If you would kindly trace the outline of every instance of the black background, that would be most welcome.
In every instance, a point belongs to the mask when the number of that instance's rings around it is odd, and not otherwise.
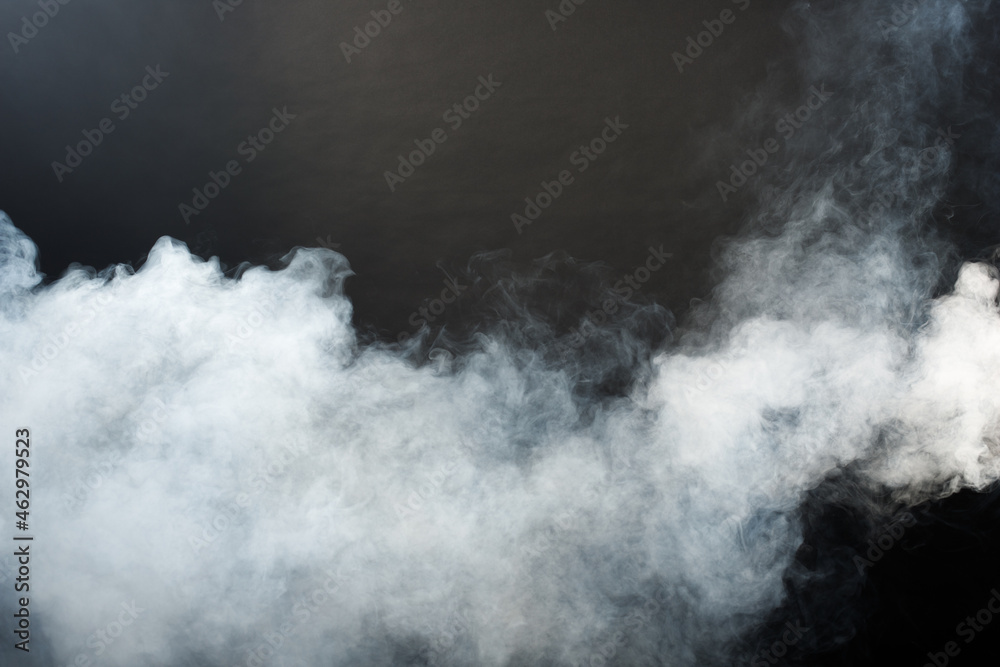
[[[74,261],[100,268],[119,261],[138,265],[157,237],[171,235],[202,256],[217,255],[230,267],[244,261],[273,264],[292,247],[335,243],[358,275],[348,283],[359,325],[372,325],[388,338],[408,329],[408,315],[441,291],[445,271],[458,272],[476,252],[506,249],[522,265],[556,250],[627,273],[644,262],[648,246],[661,244],[675,258],[643,292],[679,310],[708,287],[704,276],[713,239],[734,229],[742,216],[738,196],[724,205],[713,186],[733,158],[723,136],[772,66],[780,66],[787,40],[779,24],[783,3],[752,3],[745,12],[732,3],[586,2],[554,31],[544,13],[557,5],[547,1],[411,3],[348,65],[339,46],[370,18],[371,5],[360,2],[247,2],[220,18],[211,3],[69,3],[16,56],[10,48],[0,62],[5,130],[0,138],[2,207],[41,248],[42,270],[55,277]],[[531,226],[518,236],[509,217],[569,164],[569,155],[598,135],[606,117],[620,117],[630,128]],[[235,155],[240,142],[266,125],[273,107],[286,107],[297,119],[203,212],[186,225],[177,208]],[[681,75],[669,55],[728,6],[737,16],[725,33]],[[450,137],[408,181],[391,193],[382,174],[439,126]],[[78,168],[58,182],[51,165],[104,117],[112,117],[117,128]],[[109,105],[143,79],[145,66],[158,64],[171,75],[123,122],[114,118]],[[455,132],[442,119],[442,112],[474,92],[478,77],[492,74],[503,85]],[[37,5],[18,1],[0,8],[0,26],[14,26]],[[788,92],[797,106],[801,89]]]

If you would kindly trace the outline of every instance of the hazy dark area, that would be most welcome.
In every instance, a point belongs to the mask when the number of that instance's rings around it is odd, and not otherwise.
[[[620,275],[642,264],[651,244],[674,255],[641,294],[682,310],[690,297],[703,295],[711,242],[734,228],[743,214],[739,194],[723,204],[714,186],[742,151],[742,143],[725,138],[769,69],[779,78],[794,65],[778,19],[786,3],[752,3],[745,12],[729,3],[586,2],[553,31],[544,12],[558,5],[547,1],[403,4],[403,11],[348,64],[340,47],[376,6],[360,2],[247,2],[219,18],[211,3],[69,3],[26,44],[0,58],[3,81],[0,192],[3,209],[40,245],[42,270],[56,278],[72,261],[101,268],[117,261],[138,265],[157,237],[170,234],[203,256],[218,255],[230,267],[243,261],[273,263],[293,247],[335,243],[358,274],[347,283],[358,323],[375,325],[387,336],[409,329],[408,315],[441,292],[445,276],[438,263],[454,274],[478,251],[508,249],[519,266],[559,249],[584,262],[603,262]],[[233,158],[241,142],[267,125],[274,107],[286,108],[297,118],[188,225],[177,209]],[[537,221],[517,235],[510,218],[563,169],[573,169],[577,179]],[[681,74],[670,56],[728,6],[737,18],[714,43]],[[449,136],[415,174],[391,192],[383,175],[439,127]],[[50,166],[107,116],[117,128],[60,183]],[[583,174],[569,163],[570,154],[599,135],[608,116],[629,126]],[[475,91],[478,77],[491,75],[502,85],[456,130],[441,115]],[[121,122],[110,104],[141,81],[149,64],[170,74]],[[6,30],[37,5],[19,0],[0,7],[0,25]],[[788,105],[797,107],[802,91],[793,86]]]

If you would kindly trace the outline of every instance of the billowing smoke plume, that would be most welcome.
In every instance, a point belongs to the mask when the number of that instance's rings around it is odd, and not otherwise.
[[[0,218],[0,415],[8,440],[20,426],[32,432],[32,610],[38,659],[63,666],[83,657],[101,665],[279,665],[732,664],[752,657],[741,642],[784,597],[782,579],[802,539],[796,512],[806,494],[837,470],[855,469],[862,488],[889,490],[882,511],[996,480],[1000,467],[1000,327],[995,270],[985,262],[955,267],[952,247],[927,223],[947,190],[960,137],[989,120],[966,95],[962,79],[977,67],[971,2],[923,0],[900,22],[887,2],[805,3],[789,14],[787,28],[801,44],[801,92],[824,85],[832,97],[740,195],[756,203],[743,233],[720,248],[718,288],[667,348],[647,351],[652,361],[624,395],[598,398],[580,390],[581,366],[606,363],[597,356],[552,363],[562,340],[480,333],[472,351],[416,365],[397,347],[358,342],[342,287],[350,272],[345,258],[329,250],[298,249],[280,272],[250,267],[234,280],[169,239],[159,240],[141,269],[73,270],[46,287],[35,272],[36,248],[6,217]],[[774,105],[750,109],[744,123],[750,129],[787,110]],[[3,512],[0,534],[16,533],[11,512]],[[525,310],[513,329],[536,326]]]

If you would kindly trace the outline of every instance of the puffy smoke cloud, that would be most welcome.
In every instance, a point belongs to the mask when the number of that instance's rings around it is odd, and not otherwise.
[[[36,248],[5,216],[0,219],[0,419],[8,430],[27,425],[32,431],[32,609],[39,659],[62,665],[82,658],[102,665],[651,664],[732,664],[742,638],[784,599],[782,580],[802,539],[796,512],[806,494],[835,471],[854,466],[867,486],[891,490],[892,508],[997,480],[1000,449],[1000,328],[996,271],[984,262],[963,265],[952,288],[935,293],[951,258],[949,246],[923,223],[948,180],[953,148],[945,143],[919,168],[921,156],[935,142],[938,114],[967,111],[950,97],[973,52],[968,37],[971,3],[925,0],[911,20],[887,34],[876,26],[888,5],[865,1],[832,8],[800,6],[790,14],[789,29],[802,36],[802,78],[837,91],[823,122],[789,142],[782,167],[760,175],[757,210],[743,233],[720,249],[720,284],[675,344],[650,352],[652,365],[622,396],[580,400],[578,367],[504,334],[483,335],[453,363],[414,364],[396,347],[358,342],[342,287],[350,273],[346,258],[330,250],[298,249],[280,271],[249,267],[235,279],[168,239],[160,239],[141,268],[75,269],[47,286],[35,270]],[[888,206],[872,207],[886,191],[894,193]],[[16,531],[6,511],[0,533]]]

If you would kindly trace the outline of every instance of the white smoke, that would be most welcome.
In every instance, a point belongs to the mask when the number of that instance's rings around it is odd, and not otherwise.
[[[788,151],[803,164],[786,194],[762,194],[761,228],[780,217],[780,235],[751,226],[722,255],[726,277],[689,338],[655,355],[653,375],[619,398],[591,406],[584,420],[570,371],[546,362],[543,354],[485,334],[460,363],[414,366],[392,347],[358,344],[341,284],[350,272],[345,258],[330,250],[298,249],[280,272],[252,267],[235,280],[167,238],[156,243],[142,269],[74,270],[46,287],[35,271],[36,247],[0,215],[0,424],[32,431],[32,612],[40,651],[54,664],[70,664],[80,656],[101,665],[664,664],[728,664],[730,646],[783,600],[782,577],[802,539],[795,508],[830,472],[855,464],[872,487],[890,487],[896,502],[912,502],[997,480],[1000,467],[1000,335],[996,271],[984,264],[965,264],[952,293],[932,299],[939,262],[914,262],[914,256],[942,244],[922,240],[919,223],[948,172],[949,152],[912,183],[900,175],[933,136],[934,128],[907,118],[891,149],[868,153],[852,204],[836,197],[858,168],[850,141],[864,142],[869,122],[918,107],[928,90],[898,91],[891,71],[865,90],[870,108],[828,130],[834,149],[808,133]],[[961,3],[926,1],[901,44],[955,45],[968,25]],[[889,182],[907,203],[871,221],[858,213],[867,197]],[[11,512],[3,512],[0,534],[15,533]],[[885,4],[859,3],[870,21]]]

